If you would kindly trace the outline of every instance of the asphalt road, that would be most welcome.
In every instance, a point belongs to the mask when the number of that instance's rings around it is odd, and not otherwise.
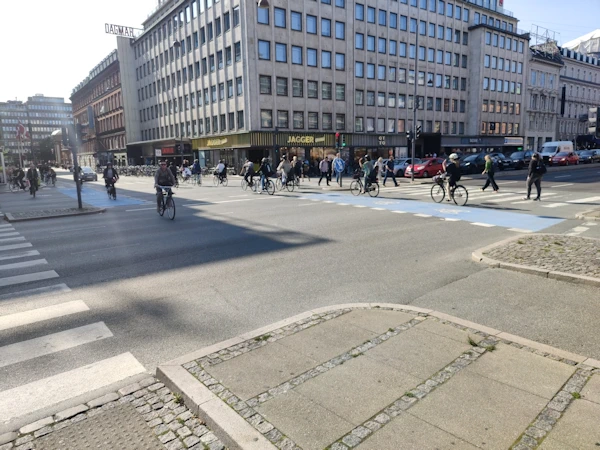
[[[316,189],[314,180],[299,192],[262,195],[241,191],[239,178],[231,177],[229,187],[213,187],[206,178],[204,187],[182,187],[176,191],[177,215],[173,222],[156,214],[151,179],[124,177],[118,182],[118,202],[108,202],[100,182],[84,184],[84,200],[96,205],[111,205],[104,214],[19,223],[0,232],[0,246],[27,243],[32,246],[0,251],[0,257],[34,251],[40,254],[0,260],[0,408],[14,405],[16,396],[52,377],[78,377],[77,369],[129,353],[146,371],[153,372],[158,364],[189,352],[316,307],[341,303],[375,301],[428,307],[538,341],[600,359],[600,339],[596,324],[600,311],[597,289],[486,267],[470,260],[472,250],[527,231],[569,233],[600,238],[600,227],[573,219],[576,212],[600,206],[600,165],[582,168],[552,169],[544,179],[543,203],[522,201],[525,171],[504,172],[499,175],[500,193],[477,193],[480,179],[462,179],[471,196],[467,207],[434,204],[428,196],[430,185],[401,183],[401,187],[383,189],[379,198],[353,197],[346,191]],[[32,207],[58,207],[75,204],[73,182],[65,174],[54,189],[44,189],[35,201],[24,194],[0,193],[2,212]],[[32,310],[67,304],[82,310],[31,321]],[[11,277],[55,271],[56,277],[2,286]],[[2,327],[2,317],[27,321],[25,325]],[[106,370],[117,375],[136,373],[107,363]],[[26,290],[53,288],[61,290],[34,295]],[[44,259],[30,267],[6,265]],[[45,345],[47,335],[68,334]],[[2,364],[2,356],[14,358],[10,364]]]

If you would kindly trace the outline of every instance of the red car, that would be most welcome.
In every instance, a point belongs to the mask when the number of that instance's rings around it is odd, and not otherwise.
[[[579,157],[576,153],[572,152],[560,152],[551,157],[550,162],[551,165],[564,165],[566,166],[572,164],[579,164]]]
[[[425,178],[435,176],[438,172],[443,170],[442,165],[444,159],[440,158],[424,158],[421,162],[414,165],[414,176],[417,177],[421,177]],[[404,175],[406,177],[411,177],[413,166],[410,165],[406,167]]]

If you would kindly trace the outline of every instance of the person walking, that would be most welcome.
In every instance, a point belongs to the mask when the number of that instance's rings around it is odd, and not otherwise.
[[[327,174],[327,176],[328,186],[332,179],[332,161],[328,155],[325,159],[327,163],[328,167]]]
[[[493,162],[490,155],[485,155],[485,165],[484,170],[481,174],[487,175],[487,179],[484,185],[481,189],[481,191],[485,191],[485,190],[491,183],[494,192],[498,192],[499,188],[494,179],[494,171]]]
[[[341,157],[340,158],[340,153],[337,153],[335,158],[333,161],[333,168],[336,174],[336,182],[340,185],[338,186],[342,187],[342,176],[345,168],[345,164]]]
[[[385,165],[385,174],[383,182],[383,186],[385,187],[388,176],[392,176],[391,177],[396,187],[398,187],[398,185],[394,172],[394,161],[392,158],[388,158],[388,159]]]
[[[543,162],[540,157],[539,153],[534,153],[530,162],[529,167],[527,180],[526,184],[527,188],[527,195],[523,200],[529,200],[531,192],[532,185],[535,185],[537,193],[537,195],[534,201],[541,201],[541,183],[543,176],[546,172],[546,168]]]
[[[328,175],[329,167],[329,165],[327,161],[327,158],[325,158],[319,163],[320,177],[318,183],[319,187],[323,178],[325,178],[327,183],[327,186],[330,186]]]
[[[383,158],[381,157],[380,156],[374,164],[375,167],[376,165],[376,174],[379,176],[383,176],[384,172],[384,167]]]

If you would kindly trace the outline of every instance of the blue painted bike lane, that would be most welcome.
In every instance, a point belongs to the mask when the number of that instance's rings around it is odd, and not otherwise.
[[[123,206],[138,205],[147,203],[146,201],[127,196],[120,196],[117,189],[117,200],[109,199],[105,189],[100,190],[89,187],[82,187],[81,196],[82,194],[82,201],[95,207],[108,208]],[[58,188],[60,192],[72,198],[77,199],[77,195],[76,188]]]
[[[471,223],[482,224],[532,232],[537,232],[562,222],[566,219],[561,218],[541,216],[483,208],[467,207],[460,207],[445,201],[441,203],[396,199],[375,198],[363,196],[355,196],[343,194],[309,194],[302,197],[306,199],[331,202],[373,208],[384,209],[397,212],[417,214],[452,220],[465,221]]]

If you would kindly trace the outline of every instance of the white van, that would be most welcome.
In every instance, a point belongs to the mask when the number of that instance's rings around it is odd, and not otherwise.
[[[570,141],[556,141],[552,142],[547,142],[542,145],[541,154],[542,158],[544,162],[548,162],[548,160],[558,152],[566,152],[570,153],[573,152],[573,143]]]

